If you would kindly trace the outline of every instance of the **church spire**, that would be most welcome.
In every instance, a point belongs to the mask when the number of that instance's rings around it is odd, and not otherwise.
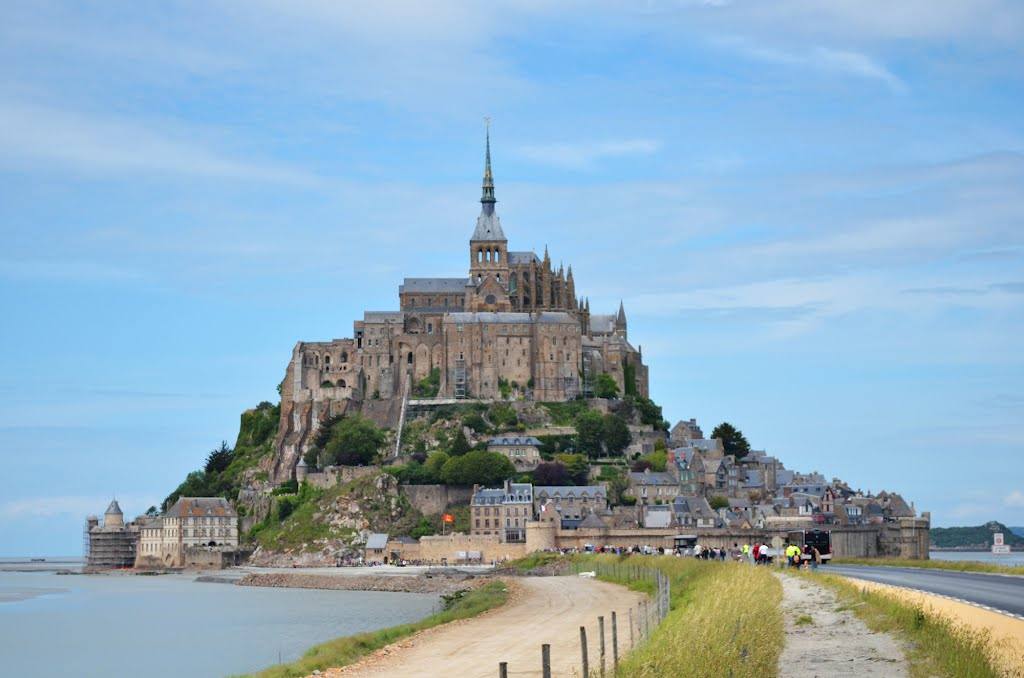
[[[494,186],[491,165],[491,161],[489,135],[490,117],[485,118],[486,128],[486,141],[485,164],[482,187],[482,193],[481,202],[483,206],[483,212],[488,215],[494,212],[494,204],[496,201],[494,193]]]

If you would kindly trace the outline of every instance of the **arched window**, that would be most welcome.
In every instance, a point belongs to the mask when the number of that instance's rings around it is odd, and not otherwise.
[[[407,354],[407,364],[412,366],[413,362],[413,356],[412,352],[411,352]]]
[[[482,249],[478,249],[476,253],[476,258],[478,263],[481,263],[483,260],[483,251]]]
[[[342,379],[337,382],[338,387],[345,388],[347,385],[345,380],[343,379]]]
[[[346,363],[348,362],[348,356],[347,352],[342,352],[341,355],[341,362]]]
[[[511,292],[515,292],[517,289],[517,275],[514,271],[510,276],[509,289]]]
[[[494,259],[495,263],[500,262],[500,249],[496,249],[494,253]]]
[[[330,365],[330,361],[331,361],[330,355],[325,355],[324,358],[324,364],[328,366]]]

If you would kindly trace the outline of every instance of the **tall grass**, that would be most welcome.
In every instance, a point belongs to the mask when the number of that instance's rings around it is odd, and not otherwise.
[[[891,634],[905,641],[911,674],[916,678],[929,678],[933,676],[943,676],[951,678],[987,678],[1001,675],[993,663],[995,650],[994,643],[989,634],[958,625],[941,615],[926,610],[920,606],[880,592],[866,590],[847,580],[837,576],[804,574],[817,583],[823,583],[836,591],[841,609],[850,609],[873,631]]]
[[[502,581],[495,581],[460,595],[451,597],[451,603],[445,610],[431,615],[415,623],[404,624],[370,632],[335,639],[312,647],[297,661],[272,667],[253,675],[248,678],[296,678],[310,675],[315,670],[345,666],[378,649],[417,632],[452,621],[475,616],[505,603],[508,597],[508,590]]]
[[[833,564],[840,564],[903,567],[971,572],[1024,575],[1024,566],[1011,566],[974,561],[920,560],[885,558],[843,558],[832,560]]]
[[[670,613],[651,635],[648,641],[629,654],[620,665],[619,676],[641,678],[722,675],[757,678],[776,675],[778,660],[784,644],[784,629],[780,606],[782,594],[781,586],[768,568],[754,567],[746,564],[713,562],[667,556],[655,557],[632,556],[627,559],[603,555],[583,558],[610,563],[621,562],[660,569],[671,581]],[[627,572],[624,576],[601,576],[606,579],[648,592],[654,584],[646,580],[632,581]]]

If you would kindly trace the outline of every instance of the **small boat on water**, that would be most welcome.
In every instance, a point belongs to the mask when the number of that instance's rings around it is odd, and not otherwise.
[[[35,563],[43,562],[47,562],[45,558],[33,558],[29,561]]]

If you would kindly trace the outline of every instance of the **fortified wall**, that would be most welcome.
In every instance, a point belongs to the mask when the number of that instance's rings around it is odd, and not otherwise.
[[[405,559],[437,563],[444,561],[451,564],[473,560],[488,562],[516,559],[536,551],[576,548],[581,551],[587,546],[609,546],[626,548],[636,546],[673,549],[675,536],[682,533],[696,535],[700,544],[710,547],[733,548],[734,544],[769,542],[775,537],[787,539],[788,530],[751,530],[701,529],[681,531],[675,528],[659,529],[589,529],[563,530],[550,523],[532,522],[527,525],[526,543],[504,543],[495,536],[457,534],[423,537],[416,543],[388,542],[387,550]],[[830,528],[834,556],[840,558],[897,557],[911,559],[928,559],[930,517],[926,514],[920,518],[901,518],[898,522],[870,526]]]

